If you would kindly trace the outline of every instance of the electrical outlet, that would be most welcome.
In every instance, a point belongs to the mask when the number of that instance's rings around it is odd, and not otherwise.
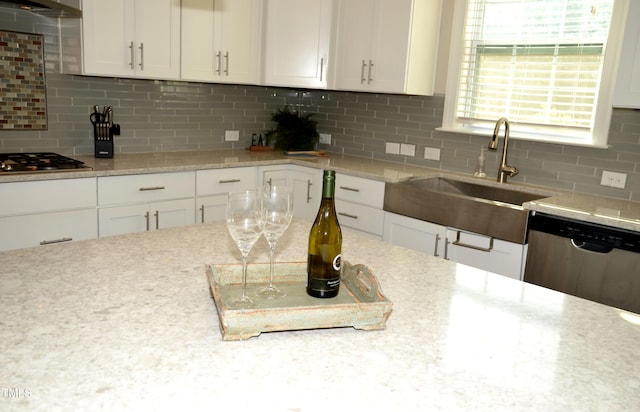
[[[237,130],[226,130],[225,133],[225,141],[231,141],[231,142],[235,141],[239,141],[239,131]]]
[[[425,147],[424,152],[424,159],[431,160],[439,161],[440,159],[440,150],[439,148]]]
[[[400,146],[400,153],[401,155],[415,157],[415,145],[411,144],[407,144],[401,143]]]
[[[331,143],[331,134],[325,133],[319,133],[319,143],[324,144],[326,144],[330,145]]]
[[[400,154],[400,145],[399,143],[391,142],[386,142],[385,149],[385,153],[388,154],[392,154],[396,155]]]
[[[623,173],[619,173],[604,170],[602,173],[601,183],[600,184],[604,186],[608,186],[618,188],[625,188],[627,175]]]

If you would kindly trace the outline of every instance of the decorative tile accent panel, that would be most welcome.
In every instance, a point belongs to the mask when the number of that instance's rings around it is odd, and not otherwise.
[[[45,77],[44,68],[44,41],[42,35],[4,31],[0,31],[0,128],[4,129],[27,130],[47,130]]]

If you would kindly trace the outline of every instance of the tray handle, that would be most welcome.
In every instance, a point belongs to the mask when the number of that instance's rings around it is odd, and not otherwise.
[[[386,300],[380,290],[380,284],[375,276],[368,267],[362,264],[357,264],[353,265],[345,261],[341,279],[347,285],[354,295],[362,302],[370,302]]]

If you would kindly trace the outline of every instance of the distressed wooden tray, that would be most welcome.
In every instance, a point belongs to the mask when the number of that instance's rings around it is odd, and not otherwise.
[[[278,299],[264,299],[256,296],[256,290],[268,283],[269,271],[269,264],[249,264],[247,276],[247,294],[256,304],[256,308],[246,309],[230,309],[226,303],[241,294],[241,265],[206,265],[206,273],[209,281],[211,294],[217,308],[223,340],[241,340],[256,336],[264,332],[285,331],[324,328],[349,327],[364,330],[380,330],[385,328],[385,323],[392,309],[392,303],[381,293],[379,282],[368,267],[362,264],[352,265],[343,260],[340,292],[335,298],[321,299],[310,297],[306,292],[306,262],[282,263],[275,265],[276,286],[287,291],[286,296]]]

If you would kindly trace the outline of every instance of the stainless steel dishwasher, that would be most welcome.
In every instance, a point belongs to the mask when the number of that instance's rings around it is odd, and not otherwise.
[[[524,277],[524,281],[608,305],[634,312],[640,314],[640,252],[640,233],[616,228],[539,213],[534,213],[529,220],[528,249]]]

